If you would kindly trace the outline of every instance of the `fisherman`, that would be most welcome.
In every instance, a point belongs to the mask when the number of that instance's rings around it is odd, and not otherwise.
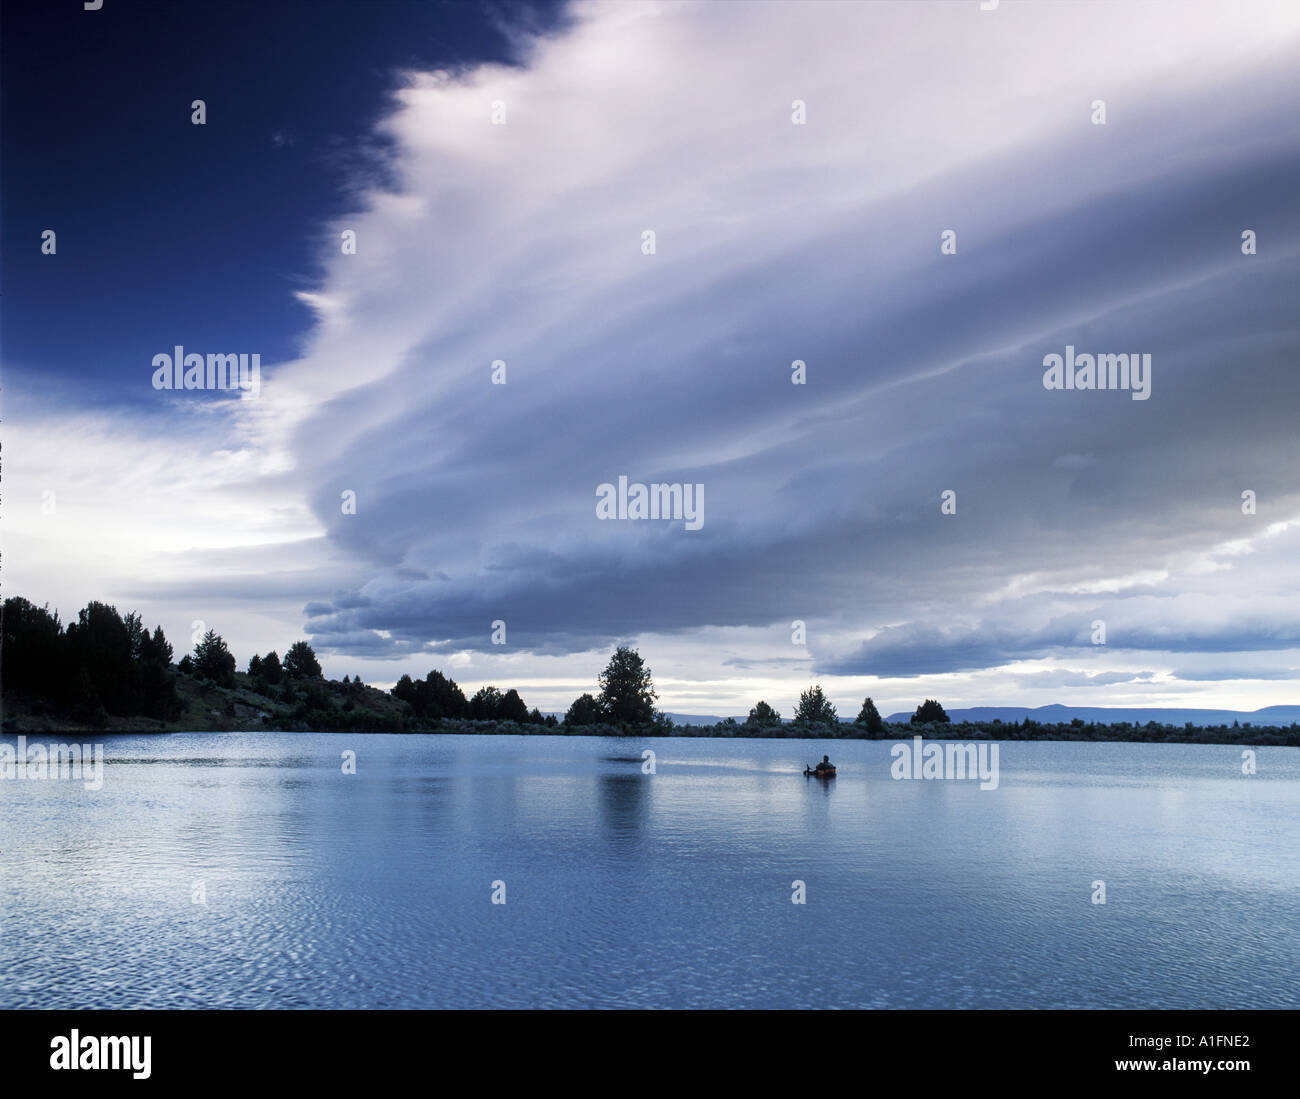
[[[823,761],[815,766],[814,771],[826,771],[834,769],[834,765],[829,762],[829,757],[824,755]]]

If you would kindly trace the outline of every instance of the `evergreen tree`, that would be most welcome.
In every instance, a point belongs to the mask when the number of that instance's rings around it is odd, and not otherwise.
[[[79,705],[91,709],[101,707],[108,713],[129,714],[134,697],[133,650],[139,643],[140,628],[137,615],[131,628],[118,614],[116,608],[96,601],[89,604],[79,612],[78,620],[70,624],[65,635],[70,667],[86,673],[86,683],[82,684],[78,675]]]
[[[650,670],[636,650],[620,645],[598,678],[601,689],[599,702],[601,710],[609,720],[630,725],[652,724],[655,716],[654,703],[657,697],[653,687]]]
[[[424,680],[413,680],[409,674],[404,674],[390,692],[394,696],[408,703],[417,717],[434,720],[472,716],[472,710],[461,689],[455,682],[436,670],[431,670]]]
[[[498,710],[498,719],[522,724],[529,722],[529,715],[526,705],[516,689],[512,688],[507,690],[501,699]]]
[[[473,719],[482,721],[489,720],[498,720],[501,716],[503,697],[500,691],[494,686],[486,686],[479,689],[470,700],[470,712]]]
[[[195,648],[193,655],[193,664],[195,673],[198,677],[209,680],[226,687],[233,687],[236,663],[223,638],[216,634],[214,630],[209,629]]]
[[[139,712],[163,720],[171,720],[179,717],[182,708],[176,688],[175,675],[171,665],[173,650],[160,625],[156,625],[152,635],[143,630],[139,648],[140,654],[135,667]]]
[[[816,724],[827,724],[834,725],[838,723],[837,709],[825,697],[819,684],[801,693],[799,703],[793,720],[796,725],[804,726]]]
[[[322,670],[311,646],[307,641],[301,640],[294,643],[287,652],[283,662],[283,672],[291,679],[314,679],[322,677]]]
[[[141,659],[144,644],[149,637],[147,629],[143,627],[141,616],[136,612],[130,612],[124,617],[123,622],[127,632],[130,655],[133,660]]]
[[[862,708],[856,720],[857,725],[863,727],[870,736],[877,736],[883,731],[883,721],[872,699],[868,696],[864,701]]]
[[[426,676],[424,687],[428,702],[429,715],[438,718],[459,718],[467,716],[469,712],[468,700],[457,683],[437,670],[431,670]]]
[[[2,616],[3,626],[2,652],[4,689],[15,694],[31,693],[55,699],[66,699],[70,693],[67,681],[66,657],[63,628],[57,613],[51,613],[48,607],[37,607],[24,598],[15,596],[4,600]]]
[[[604,715],[598,702],[591,694],[585,693],[572,703],[563,721],[564,726],[588,726],[600,724],[604,721]]]
[[[918,707],[911,719],[912,724],[948,723],[950,719],[938,701],[929,699]]]

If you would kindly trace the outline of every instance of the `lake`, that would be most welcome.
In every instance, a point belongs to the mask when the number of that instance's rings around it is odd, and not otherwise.
[[[1256,775],[1243,775],[1241,748],[1192,745],[1001,742],[997,789],[964,780],[893,780],[890,742],[312,734],[98,736],[107,756],[100,790],[76,780],[0,780],[0,1008],[530,1008],[534,1007],[981,1008],[1233,1008],[1300,1007],[1300,750],[1258,747]],[[840,769],[834,781],[803,778],[802,767],[828,751]],[[643,773],[642,750],[655,751],[655,774]],[[356,774],[344,774],[344,752],[356,752]]]

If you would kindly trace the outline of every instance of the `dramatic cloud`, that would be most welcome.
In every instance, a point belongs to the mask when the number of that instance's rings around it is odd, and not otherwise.
[[[142,475],[131,428],[76,457],[108,472],[131,467],[185,514],[147,517],[169,567],[140,569],[130,590],[161,605],[177,601],[289,599],[328,666],[382,680],[437,665],[534,684],[543,705],[565,705],[597,649],[640,638],[671,709],[721,712],[826,676],[847,699],[872,689],[887,708],[942,685],[953,702],[1105,700],[1118,684],[1167,704],[1234,677],[1278,681],[1267,701],[1295,701],[1278,668],[1296,666],[1300,642],[1296,280],[1300,270],[1299,9],[1279,2],[1242,17],[1221,3],[1024,5],[616,3],[576,5],[562,30],[520,42],[523,64],[409,75],[376,135],[392,156],[354,213],[321,226],[322,280],[297,295],[318,320],[300,360],[264,370],[261,397],[214,412],[200,428],[166,426],[168,469]],[[703,485],[703,526],[598,519],[597,486],[628,480]],[[1150,354],[1151,394],[1044,390],[1043,357],[1077,352]],[[489,643],[493,620],[508,625],[504,651]],[[108,529],[126,533],[141,517],[133,507]],[[1244,229],[1258,234],[1258,255],[1242,255]],[[343,231],[356,232],[356,255],[339,252]],[[794,621],[806,623],[807,647],[791,644]],[[956,255],[940,254],[943,231],[956,233]],[[794,360],[806,363],[806,385],[791,385]],[[1202,673],[1186,654],[1215,654]],[[281,565],[268,584],[266,545]]]

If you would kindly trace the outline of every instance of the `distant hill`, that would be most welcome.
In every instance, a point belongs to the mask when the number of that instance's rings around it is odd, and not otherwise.
[[[1067,723],[1076,718],[1088,722],[1145,724],[1149,722],[1181,726],[1190,723],[1197,726],[1231,725],[1234,721],[1242,724],[1283,726],[1300,721],[1300,705],[1283,705],[1266,707],[1255,711],[1179,708],[1080,707],[1054,704],[1040,707],[980,707],[946,710],[952,721],[988,722],[999,719],[1005,723],[1020,722],[1027,716],[1036,721],[1051,723]],[[892,723],[908,723],[912,715],[911,711],[889,714],[885,721]]]

